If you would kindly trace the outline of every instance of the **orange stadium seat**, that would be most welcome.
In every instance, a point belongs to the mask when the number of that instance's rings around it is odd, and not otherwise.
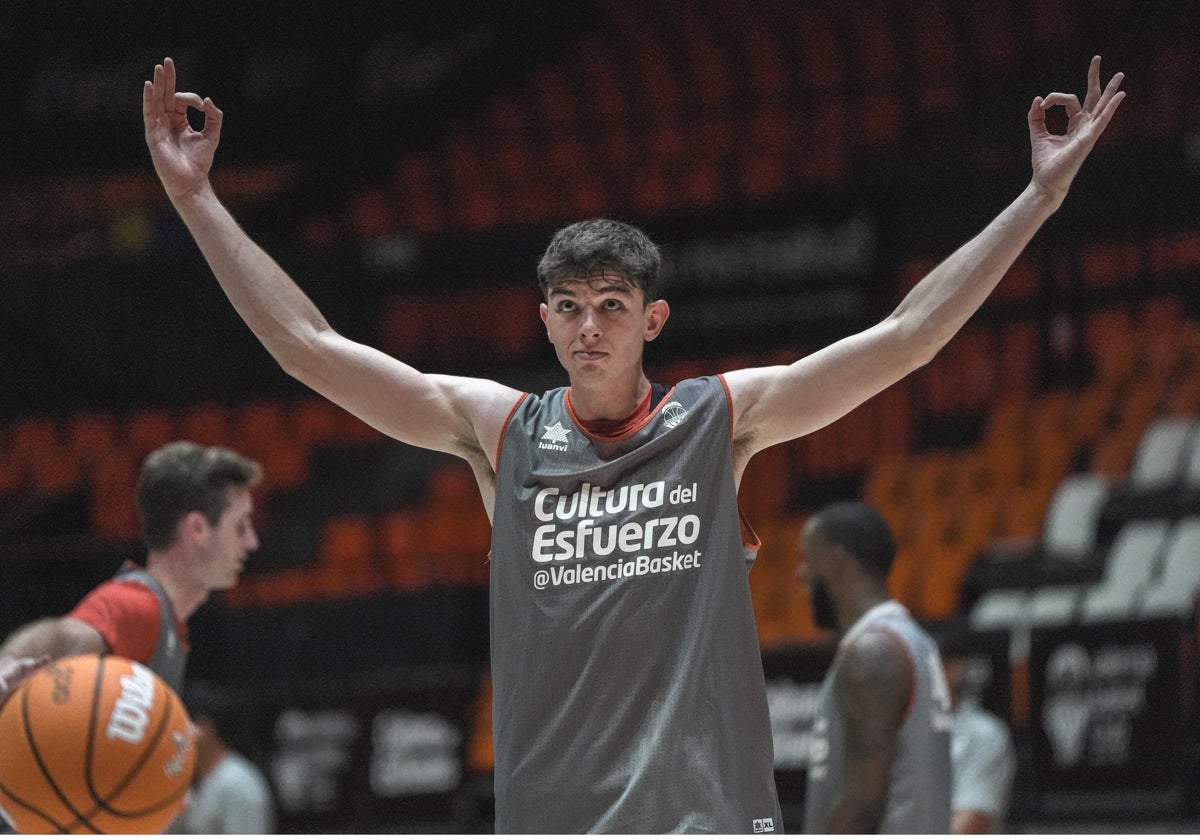
[[[370,564],[375,551],[374,535],[370,519],[364,514],[354,514],[335,515],[326,520],[322,527],[322,532],[318,555],[319,561],[337,569],[343,569]]]
[[[117,444],[119,429],[117,418],[111,411],[89,411],[72,414],[66,421],[65,444],[83,463],[90,463],[99,456],[112,450]]]
[[[317,397],[308,397],[298,401],[291,409],[292,423],[297,445],[310,448],[326,444],[338,439],[341,415],[346,413],[344,409],[323,398]]]
[[[26,462],[45,457],[52,457],[60,448],[57,424],[53,418],[40,415],[20,417],[11,424],[9,435],[9,449],[13,458]]]
[[[82,461],[60,438],[57,422],[49,416],[34,415],[15,420],[10,426],[6,459],[12,468],[17,487],[25,487],[39,495],[59,495],[77,485],[81,478]]]
[[[422,523],[423,519],[419,510],[393,510],[385,513],[379,520],[377,537],[389,584],[400,591],[418,591],[430,587],[434,580],[433,570],[425,546]]]
[[[92,469],[91,482],[90,507],[92,527],[98,535],[115,539],[134,539],[139,535],[140,527],[133,499],[139,463],[130,452],[115,450],[97,460]]]
[[[310,462],[310,449],[291,437],[282,437],[263,442],[255,454],[263,469],[263,485],[269,493],[278,490],[301,487],[308,477]]]
[[[339,597],[370,592],[378,588],[382,582],[376,570],[376,531],[370,518],[364,514],[345,514],[331,517],[324,523],[318,553],[319,564],[315,572],[314,588],[324,597]]]
[[[186,408],[179,418],[177,435],[182,439],[189,440],[202,445],[229,445],[231,436],[229,413],[225,406],[215,403],[203,403]]]
[[[492,682],[489,674],[484,673],[481,677],[466,750],[466,762],[468,770],[474,774],[485,776],[492,773],[495,765],[494,746],[492,734]]]
[[[174,415],[165,409],[144,408],[135,410],[126,416],[123,436],[124,444],[135,458],[139,460],[152,451],[175,439],[176,434]]]

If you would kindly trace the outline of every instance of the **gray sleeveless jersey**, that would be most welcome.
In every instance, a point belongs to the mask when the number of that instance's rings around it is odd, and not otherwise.
[[[887,801],[878,833],[941,834],[949,833],[951,788],[950,733],[952,722],[949,692],[936,644],[899,603],[890,600],[869,610],[846,634],[842,646],[868,628],[882,628],[902,642],[911,657],[916,684],[905,720],[900,729],[888,782]],[[805,833],[823,833],[828,814],[845,784],[844,720],[834,695],[833,681],[838,665],[836,657],[822,686],[811,741],[812,746],[805,801]]]
[[[145,664],[161,678],[177,693],[182,691],[188,654],[187,648],[178,637],[175,614],[163,587],[154,577],[144,570],[127,562],[114,576],[114,580],[132,580],[144,584],[155,594],[160,606],[160,618],[158,638],[151,659]]]
[[[782,829],[773,773],[773,744],[747,574],[758,547],[744,544],[731,464],[729,399],[722,379],[709,377],[681,382],[659,402],[643,425],[622,438],[596,439],[585,433],[569,411],[566,388],[523,398],[503,435],[498,464],[490,579],[496,810],[496,830],[501,833],[567,833],[768,832]]]

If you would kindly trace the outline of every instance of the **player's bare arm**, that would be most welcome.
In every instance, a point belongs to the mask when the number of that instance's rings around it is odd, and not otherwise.
[[[97,629],[87,622],[68,616],[38,619],[14,631],[0,648],[0,659],[47,656],[54,659],[77,654],[94,653],[98,654],[110,652],[109,646]]]
[[[1082,106],[1073,94],[1054,93],[1034,99],[1028,114],[1033,175],[1027,188],[980,233],[968,241],[920,281],[885,320],[870,328],[789,365],[733,371],[726,375],[734,405],[734,442],[739,471],[755,452],[823,427],[931,360],[982,304],[1044,222],[1060,207],[1078,170],[1112,118],[1125,95],[1119,88],[1124,76],[1117,72],[1102,90],[1100,84],[1100,58],[1096,56],[1089,67],[1087,95]],[[1064,106],[1069,120],[1066,134],[1054,135],[1046,129],[1046,111],[1054,106]]]
[[[872,833],[876,831],[884,813],[888,788],[888,776],[895,753],[897,733],[903,722],[914,687],[914,678],[910,660],[899,642],[884,630],[867,630],[844,646],[834,684],[835,697],[843,717],[847,784],[831,811],[825,829],[827,833]]]
[[[487,483],[503,423],[520,392],[488,380],[426,375],[384,353],[351,340],[335,331],[287,273],[245,234],[214,193],[208,175],[221,134],[223,114],[209,98],[176,90],[176,69],[170,58],[154,68],[153,78],[144,84],[143,111],[146,141],[162,185],[239,315],[288,374],[293,376],[379,430],[406,443],[458,455],[471,462],[490,510]],[[205,114],[203,130],[193,130],[186,119],[189,107]]]
[[[75,654],[94,653],[101,654],[110,652],[109,646],[95,627],[77,619],[65,616],[37,620],[15,630],[0,646],[0,704],[25,679],[48,661]]]
[[[44,655],[35,657],[24,656],[9,658],[0,657],[0,707],[7,699],[24,680],[50,661],[50,657]]]

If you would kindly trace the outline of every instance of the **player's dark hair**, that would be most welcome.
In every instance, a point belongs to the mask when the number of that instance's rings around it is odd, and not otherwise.
[[[605,219],[592,219],[571,224],[556,232],[538,264],[537,273],[544,300],[557,287],[573,280],[593,277],[606,269],[617,272],[633,286],[642,290],[647,303],[657,299],[661,256],[659,249],[642,230],[626,223]]]
[[[858,501],[844,501],[831,504],[818,511],[814,516],[813,533],[831,544],[843,546],[859,563],[863,570],[881,580],[886,581],[891,569],[896,550],[895,538],[889,525],[880,512],[868,504]]]
[[[253,487],[263,473],[259,464],[227,448],[215,446],[206,447],[187,441],[177,441],[163,446],[151,453],[144,461],[137,484],[136,501],[141,520],[143,537],[148,547],[153,550],[165,549],[175,540],[178,523],[193,510],[202,513],[210,524],[216,525],[229,503],[229,487]]]

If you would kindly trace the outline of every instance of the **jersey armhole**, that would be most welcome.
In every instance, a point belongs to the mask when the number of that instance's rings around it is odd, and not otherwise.
[[[742,543],[745,548],[757,551],[762,548],[761,538],[756,534],[740,504],[737,506]]]
[[[737,507],[743,547],[757,551],[761,548],[762,542],[751,525],[739,502]],[[728,385],[723,374],[715,374],[721,386],[725,397],[727,411],[729,440],[732,444],[733,432],[733,404]]]
[[[724,374],[716,374],[716,377],[720,383],[726,400],[728,424],[728,435],[731,443],[733,439],[733,421],[734,409],[732,397],[727,383]]]
[[[495,467],[494,472],[498,472],[503,444],[507,434],[507,430],[521,405],[529,397],[529,392],[522,392],[514,403],[502,425],[496,446],[495,459]]]

